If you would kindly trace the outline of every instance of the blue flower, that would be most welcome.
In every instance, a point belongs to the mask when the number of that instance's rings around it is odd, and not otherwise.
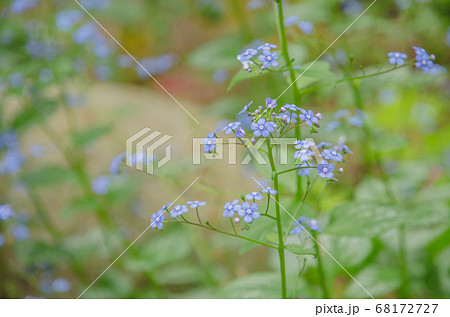
[[[92,181],[92,185],[91,185],[93,192],[99,195],[105,195],[109,190],[111,183],[111,176],[109,175],[102,175]]]
[[[148,163],[152,161],[153,161],[153,157],[147,157],[147,154],[143,152],[137,152],[139,153],[134,153],[127,156],[127,163],[128,161],[131,165],[132,166],[136,166],[137,164],[141,164]]]
[[[172,211],[170,211],[170,213],[171,217],[174,218],[183,214],[184,213],[188,212],[188,210],[187,206],[183,205],[176,205]]]
[[[317,168],[318,172],[318,175],[323,178],[329,179],[333,178],[334,174],[331,172],[334,171],[334,164],[330,163],[325,163],[323,164],[318,164]]]
[[[234,122],[230,123],[223,128],[223,132],[224,130],[226,135],[227,133],[227,135],[233,132],[233,130],[237,130],[237,128],[242,124],[239,122]]]
[[[121,68],[125,69],[128,68],[132,68],[133,66],[134,61],[133,60],[129,55],[125,54],[120,54],[122,55],[117,56],[116,60],[116,64]]]
[[[334,150],[330,149],[326,149],[321,152],[322,157],[326,160],[330,160],[339,161],[339,162],[343,160],[343,156],[339,153],[338,153]]]
[[[80,27],[72,34],[72,38],[75,43],[78,44],[84,44],[88,42],[92,42],[97,38],[99,34],[96,26],[94,22],[87,22]]]
[[[293,228],[290,232],[291,235],[298,234],[300,234],[307,225],[311,230],[320,232],[322,231],[320,226],[317,220],[315,219],[310,219],[306,217],[302,216],[295,222],[299,225],[297,227]]]
[[[306,124],[310,126],[312,126],[313,123],[316,124],[319,122],[318,118],[316,118],[314,112],[311,110],[305,111],[307,110],[301,109],[300,108],[301,113],[299,117],[301,120],[305,121]]]
[[[364,119],[360,117],[356,116],[351,116],[353,117],[348,118],[348,123],[352,125],[361,128],[364,124]]]
[[[205,153],[209,153],[213,151],[215,149],[216,145],[215,146],[216,140],[216,138],[215,133],[211,132],[212,133],[208,133],[206,138],[203,139],[203,143],[204,145],[203,150]]]
[[[236,199],[231,202],[227,202],[224,206],[224,208],[223,217],[227,217],[231,218],[234,214],[236,211],[240,210],[241,206],[242,205],[238,204],[239,200],[237,199]]]
[[[243,109],[237,114],[242,114],[246,112],[247,112],[247,111],[249,107],[253,102],[254,101],[250,101],[247,105],[243,107]]]
[[[77,23],[82,19],[83,15],[81,11],[72,9],[66,9],[68,10],[64,10],[57,12],[56,17],[56,25],[59,30],[64,31],[68,31],[72,29],[75,25]]]
[[[272,131],[273,132],[274,132],[274,128],[278,126],[275,123],[271,122],[266,122],[265,118],[260,118],[257,122],[253,122],[251,125],[251,129],[254,130],[254,136],[259,138],[262,134],[263,137],[268,137]]]
[[[14,237],[17,241],[21,241],[25,240],[29,238],[29,230],[27,226],[20,224],[21,225],[14,226],[12,230],[12,233]]]
[[[241,138],[245,137],[245,130],[243,128],[239,127],[238,127],[235,133],[235,135],[237,138]]]
[[[408,58],[407,54],[398,52],[391,52],[387,54],[389,58],[389,63],[395,65],[395,64],[399,65],[403,65],[405,62],[404,60]]]
[[[296,117],[297,119],[298,115],[295,113],[291,113],[286,111],[287,112],[281,113],[274,118],[280,119],[285,122],[288,123],[297,123]]]
[[[291,236],[292,235],[299,234],[303,231],[304,227],[298,226],[294,228],[290,231]]]
[[[149,77],[149,74],[154,75],[161,74],[166,72],[175,65],[178,56],[174,53],[167,53],[162,55],[154,57],[145,58],[140,60],[140,64],[144,67],[143,68],[139,65],[136,66],[136,70],[137,74],[141,79],[145,79]]]
[[[287,27],[297,24],[299,22],[299,18],[296,16],[289,16],[285,18],[283,22],[286,27]]]
[[[276,108],[277,104],[277,103],[276,99],[268,98],[266,98],[265,101],[266,107],[270,109],[272,109]]]
[[[156,229],[161,230],[163,227],[163,223],[165,220],[165,214],[164,216],[165,209],[162,209],[157,212],[158,213],[153,213],[151,217],[151,225],[149,225],[153,228],[158,228]]]
[[[112,72],[111,69],[107,66],[99,66],[94,69],[94,74],[96,78],[103,81],[108,80],[111,76]]]
[[[298,175],[301,176],[309,176],[312,169],[312,165],[307,164],[309,163],[304,162],[304,163],[297,165],[297,167],[302,167],[302,168],[298,170]]]
[[[4,155],[3,161],[0,162],[0,175],[5,174],[15,175],[21,171],[21,168],[24,163],[24,158],[22,154],[19,150],[13,148],[6,151]]]
[[[24,82],[24,78],[22,74],[18,72],[13,72],[9,77],[10,82],[12,87],[14,88],[18,88],[18,87],[22,86],[23,82]]]
[[[4,244],[6,239],[5,239],[4,235],[0,233],[0,246],[1,248]]]
[[[39,0],[15,0],[11,3],[10,8],[10,12],[14,14],[20,14],[33,8],[36,7],[39,2]]]
[[[266,43],[258,47],[258,49],[263,51],[264,53],[269,52],[270,52],[271,49],[277,48],[278,47],[274,44]]]
[[[241,208],[238,212],[239,216],[243,217],[244,221],[247,223],[252,223],[255,218],[255,220],[260,217],[260,213],[258,212],[257,211],[259,207],[256,203],[252,203],[251,205],[247,202],[243,202],[241,206]]]
[[[63,278],[57,278],[52,282],[51,287],[52,291],[58,293],[64,293],[69,292],[71,288],[71,284],[67,279]]]
[[[296,150],[297,149],[307,149],[314,145],[315,143],[311,141],[307,140],[298,140],[294,142]]]
[[[0,205],[0,221],[4,221],[14,216],[14,214],[15,214],[13,210],[9,204],[4,204],[6,205]]]
[[[264,199],[263,196],[261,196],[259,192],[258,192],[255,191],[245,195],[245,199],[250,200],[262,200]]]
[[[271,188],[272,187],[267,187],[263,189],[259,192],[263,193],[267,193],[273,195],[277,194],[277,191],[276,190]]]
[[[292,111],[298,111],[300,108],[293,104],[285,104],[283,107]]]
[[[299,29],[305,34],[307,35],[311,35],[313,33],[314,29],[314,24],[310,22],[306,21],[300,21],[298,24]]]
[[[227,70],[223,68],[219,68],[213,73],[213,77],[212,77],[214,82],[218,83],[222,83],[226,81],[227,80],[229,75]]]
[[[248,48],[250,49],[246,49],[243,53],[238,56],[238,60],[242,62],[241,63],[249,60],[258,53],[256,49]]]
[[[208,203],[201,201],[187,201],[187,204],[190,205],[191,208],[195,208],[194,209],[199,207],[200,206],[204,206]]]
[[[277,58],[278,60],[278,55],[276,52],[272,53],[268,51],[265,51],[263,55],[259,55],[258,58],[263,64],[264,67],[269,68],[272,66],[274,67],[278,66],[278,63]]]
[[[168,203],[162,206],[161,209],[162,210],[168,210],[168,209],[172,204],[172,202],[168,202]]]
[[[427,73],[432,69],[434,64],[431,57],[426,51],[425,49],[418,47],[413,46],[416,54],[416,67],[421,70],[425,73]]]
[[[307,149],[302,149],[300,150],[295,152],[294,154],[294,158],[296,159],[300,159],[300,161],[305,162],[311,159],[311,158],[314,154],[315,153]]]
[[[16,132],[10,131],[0,135],[0,150],[5,149],[3,148],[9,149],[16,148],[19,144]]]
[[[322,230],[317,220],[315,219],[310,219],[307,223],[307,224],[311,230],[321,232]]]
[[[336,151],[341,152],[343,152],[345,154],[350,153],[348,154],[353,154],[353,153],[348,146],[342,143],[338,143],[338,145],[336,147]]]
[[[327,142],[321,142],[316,146],[320,149],[322,149],[326,147],[332,146],[332,144]]]
[[[126,156],[126,153],[121,153],[121,154],[113,158],[109,168],[111,173],[116,176],[119,172],[120,165],[124,160]]]

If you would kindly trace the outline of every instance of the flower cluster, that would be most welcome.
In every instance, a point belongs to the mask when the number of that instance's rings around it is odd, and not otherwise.
[[[295,25],[306,35],[310,35],[313,33],[314,29],[314,24],[310,22],[306,21],[302,21],[296,16],[289,16],[284,19],[284,25],[287,27]]]
[[[415,53],[416,55],[415,60],[416,58],[416,67],[426,73],[430,72],[434,65],[433,61],[435,60],[435,56],[433,55],[429,55],[426,51],[425,49],[418,47],[414,46]]]
[[[387,54],[389,58],[389,63],[393,65],[402,65],[406,62],[404,60],[408,58],[407,54],[398,52],[391,52]]]
[[[355,127],[362,128],[366,120],[366,115],[362,110],[357,109],[353,112],[349,109],[340,109],[334,113],[333,118],[334,120],[327,124],[327,131],[333,131],[340,127],[343,124],[348,124]]]
[[[236,223],[240,223],[241,217],[245,223],[250,224],[255,220],[259,218],[261,215],[258,211],[259,207],[256,202],[265,199],[261,194],[262,193],[268,194],[267,195],[270,200],[270,195],[274,195],[278,192],[270,187],[266,187],[259,191],[254,191],[243,196],[243,200],[242,204],[239,204],[239,200],[237,199],[227,202],[224,206],[223,217],[233,218],[236,212],[239,217],[236,217],[232,220]],[[251,202],[244,201],[246,200]]]
[[[165,212],[169,212],[169,213],[172,218],[176,218],[183,215],[183,214],[188,212],[188,207],[185,205],[176,205],[173,209],[169,211],[169,208],[174,204],[170,202],[163,206],[157,212],[152,214],[150,228],[156,228],[160,231],[163,227],[163,224],[165,220]],[[189,208],[196,209],[198,212],[198,207],[207,205],[207,203],[203,201],[188,201],[185,203],[191,207]]]
[[[15,132],[10,131],[0,135],[0,149],[3,153],[3,158],[0,157],[0,175],[7,174],[14,175],[20,172],[25,160],[23,155],[19,148],[18,138]]]
[[[304,229],[308,228],[313,231],[316,231],[321,232],[322,230],[317,220],[315,219],[310,219],[306,217],[303,216],[296,220],[296,222],[298,225],[297,227],[293,228],[290,232],[291,235],[300,234],[303,230]]]
[[[251,66],[256,64],[256,67],[260,72],[271,67],[275,67],[279,64],[277,60],[279,56],[276,52],[270,51],[278,47],[274,44],[266,43],[255,48],[249,48],[247,49],[237,56],[238,61],[240,61],[243,66],[243,69],[249,72],[252,72]],[[256,55],[258,57],[258,61],[254,60]]]

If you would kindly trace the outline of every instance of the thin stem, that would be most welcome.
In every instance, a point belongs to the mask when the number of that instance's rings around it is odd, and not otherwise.
[[[266,209],[264,215],[268,215],[268,213],[270,202],[270,193],[268,193],[268,199]]]
[[[322,290],[322,298],[327,299],[329,298],[329,295],[326,283],[326,279],[322,261],[322,258],[320,254],[320,249],[318,243],[317,237],[317,233],[316,232],[312,232],[312,234],[314,238],[314,242],[317,255],[318,271],[319,279]]]
[[[277,230],[278,238],[278,252],[280,264],[281,285],[282,295],[283,299],[287,298],[286,273],[285,262],[284,243],[282,226],[281,221],[281,215],[279,202],[280,198],[279,197],[279,193],[278,176],[276,172],[276,168],[273,157],[271,143],[270,145],[270,140],[268,137],[267,142],[267,146],[268,148],[270,165],[272,170],[272,174],[274,185],[274,189],[277,193],[276,192],[275,197],[276,207],[275,205],[276,213]]]
[[[230,218],[230,223],[232,227],[234,234],[237,235],[237,232],[232,219],[230,217],[229,220]]]
[[[197,218],[200,224],[202,224],[199,214],[198,207],[196,207],[196,212]]]
[[[399,258],[401,273],[402,282],[400,290],[400,294],[401,298],[410,298],[409,285],[408,261],[407,257],[406,234],[405,225],[401,225],[399,229]]]

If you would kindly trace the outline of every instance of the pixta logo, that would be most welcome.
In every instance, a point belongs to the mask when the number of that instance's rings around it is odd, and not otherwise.
[[[172,138],[172,136],[163,134],[160,131],[152,130],[146,127],[133,135],[126,140],[126,165],[133,167],[139,170],[144,171],[149,174],[153,174],[156,155],[155,156],[155,151],[165,143]],[[169,143],[165,148],[165,153],[164,157],[156,161],[157,168],[161,167],[171,160],[171,151],[172,149]],[[157,139],[160,135],[161,137]]]

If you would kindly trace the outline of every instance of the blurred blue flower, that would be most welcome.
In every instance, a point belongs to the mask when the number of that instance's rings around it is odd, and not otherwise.
[[[348,118],[348,123],[352,125],[361,128],[364,124],[364,119],[360,117],[356,116],[351,116],[353,117]]]
[[[176,218],[178,216],[182,215],[184,213],[188,212],[188,210],[187,206],[183,205],[176,205],[172,211],[170,211],[170,214],[172,218]]]
[[[86,9],[103,9],[107,8],[110,4],[110,0],[80,0],[81,5]]]
[[[238,199],[236,199],[231,202],[227,202],[224,206],[224,208],[223,217],[227,217],[231,218],[234,214],[236,211],[240,210],[241,207]]]
[[[333,178],[334,174],[331,172],[334,171],[334,164],[330,163],[325,163],[323,164],[318,164],[317,168],[318,172],[318,174],[320,177],[329,179]]]
[[[251,129],[254,130],[254,136],[257,137],[263,136],[264,137],[268,137],[274,130],[277,126],[275,123],[268,121],[267,123],[264,118],[260,118],[257,122],[253,122],[251,125]]]
[[[316,146],[320,149],[322,149],[326,147],[332,146],[332,144],[328,142],[321,142]]]
[[[223,128],[223,132],[224,130],[226,135],[227,135],[233,132],[233,130],[236,131],[237,129],[241,124],[240,122],[233,122],[231,123],[230,123]]]
[[[326,160],[330,160],[339,161],[339,162],[343,160],[343,156],[339,153],[338,153],[334,150],[330,149],[326,149],[321,152],[322,157]]]
[[[48,68],[44,68],[40,70],[39,75],[39,80],[42,82],[46,83],[50,82],[53,78],[53,72]]]
[[[307,35],[311,35],[313,33],[314,29],[314,24],[310,22],[306,21],[300,21],[298,24],[299,29],[305,34]]]
[[[5,242],[5,238],[3,234],[0,233],[0,247],[2,247],[3,246]]]
[[[14,14],[20,14],[28,10],[35,8],[39,2],[39,0],[13,0],[13,1],[10,6],[10,12]]]
[[[303,216],[296,220],[296,224],[298,224],[298,226],[292,229],[290,232],[291,235],[298,234],[300,234],[307,225],[311,230],[320,232],[322,231],[320,226],[317,220],[315,219],[310,219],[306,217]]]
[[[434,64],[429,73],[432,76],[437,76],[441,74],[443,74],[447,72],[446,68],[443,66],[438,64]]]
[[[129,55],[125,54],[120,54],[122,55],[118,55],[116,59],[116,64],[121,68],[132,68],[133,66],[133,60]]]
[[[12,87],[17,88],[23,85],[24,81],[24,78],[22,74],[18,72],[13,72],[15,73],[10,74],[9,79]]]
[[[278,66],[278,60],[277,62],[278,56],[278,55],[276,52],[272,53],[269,51],[265,51],[263,55],[259,55],[258,58],[263,64],[264,67],[269,68],[272,66],[274,67]]]
[[[341,152],[343,152],[345,154],[350,153],[348,154],[353,154],[353,153],[348,146],[342,143],[338,143],[337,148],[336,146],[336,151]]]
[[[28,239],[30,234],[29,235],[29,231],[28,227],[22,224],[20,224],[13,227],[12,230],[13,237],[18,241],[22,241]]]
[[[245,195],[245,199],[250,200],[262,200],[264,199],[262,195],[258,192],[255,191]]]
[[[57,50],[56,52],[56,48],[51,45],[51,44],[32,39],[32,40],[27,41],[26,45],[26,49],[30,56],[37,59],[44,59],[48,61],[52,61],[56,56]]]
[[[247,202],[243,202],[241,206],[241,208],[238,212],[239,216],[243,217],[244,221],[247,223],[252,223],[252,222],[260,217],[260,213],[257,211],[259,207],[256,203],[252,203],[250,204]]]
[[[297,140],[294,142],[296,150],[297,149],[307,149],[314,145],[315,143],[311,141],[307,140]]]
[[[52,291],[58,293],[64,293],[69,292],[71,288],[71,284],[67,279],[63,278],[57,278],[52,282],[51,287]]]
[[[114,175],[120,174],[119,173],[120,165],[124,160],[126,156],[126,153],[121,153],[121,154],[113,158],[109,168],[111,173]]]
[[[94,69],[94,74],[97,79],[104,81],[110,79],[112,75],[112,72],[110,68],[106,66],[99,66]]]
[[[446,43],[449,48],[450,46],[450,27],[448,27],[446,33]]]
[[[240,127],[239,126],[236,130],[235,135],[237,138],[241,138],[245,137],[245,133],[246,134],[244,129]]]
[[[283,105],[283,107],[292,111],[296,111],[300,110],[300,108],[293,104],[287,104]]]
[[[91,185],[93,192],[99,195],[105,195],[109,190],[111,183],[111,176],[109,175],[102,175],[93,180]]]
[[[8,149],[12,149],[17,147],[19,143],[18,138],[16,133],[12,131],[10,131],[0,135],[0,150],[4,149],[4,148]]]
[[[160,56],[149,58],[145,58],[140,61],[140,63],[145,69],[138,65],[136,67],[136,71],[138,75],[141,79],[145,79],[151,76],[147,74],[155,75],[160,74],[167,72],[171,68],[172,68],[175,63],[177,59],[177,55],[173,53],[167,53]]]
[[[6,205],[0,205],[0,220],[3,221],[4,221],[14,216],[15,214],[15,213],[12,208],[9,204],[4,204]]]
[[[153,213],[151,217],[151,225],[149,225],[153,228],[158,228],[156,229],[161,230],[163,227],[163,223],[165,220],[165,214],[164,216],[165,209],[162,209],[157,212],[158,213]]]
[[[307,124],[307,125],[312,126],[312,124],[317,124],[319,121],[319,119],[317,118],[312,110],[309,110],[307,111],[303,109],[300,109],[301,113],[299,116],[299,118]]]
[[[296,16],[289,16],[285,18],[283,22],[286,27],[287,27],[297,24],[299,22],[299,18]]]
[[[307,149],[302,149],[298,151],[297,150],[294,154],[294,158],[297,159],[301,160],[299,161],[305,162],[309,160],[314,156],[314,152],[311,151]]]
[[[74,94],[68,94],[70,95],[66,95],[65,100],[66,103],[69,108],[73,109],[78,107],[84,105],[86,98],[84,95]]]
[[[266,187],[259,192],[263,193],[267,193],[273,195],[277,194],[277,191],[276,190],[271,188],[272,187]]]
[[[264,7],[266,4],[267,3],[263,0],[250,0],[246,5],[246,9],[250,11],[251,11]]]
[[[187,204],[190,205],[191,208],[195,208],[194,209],[199,207],[200,206],[204,206],[208,203],[201,201],[187,201]]]
[[[359,1],[355,0],[348,0],[343,4],[342,9],[346,15],[353,16],[360,14],[362,12],[363,8],[362,4]]]
[[[68,31],[72,29],[75,25],[76,23],[80,22],[83,17],[83,13],[81,11],[73,9],[65,9],[67,10],[62,10],[56,13],[56,25],[59,30],[64,31]]]
[[[265,99],[265,104],[267,108],[272,109],[276,108],[277,104],[277,103],[276,99],[268,98]]]
[[[3,174],[7,174],[14,175],[20,172],[22,166],[23,166],[24,162],[24,158],[22,154],[19,150],[15,149],[10,149],[5,152],[3,159],[0,163],[0,175]]]
[[[268,43],[265,43],[261,45],[258,48],[258,49],[263,51],[263,53],[270,53],[270,50],[273,49],[277,48],[277,45]]]
[[[386,105],[387,105],[391,104],[395,102],[397,98],[397,95],[395,91],[391,89],[382,89],[379,94],[379,98],[380,102]]]
[[[95,55],[96,56],[100,58],[105,58],[109,57],[113,54],[113,50],[112,49],[105,39],[100,39],[99,37],[99,40],[95,41],[93,50]]]
[[[402,65],[406,62],[404,60],[408,58],[407,54],[398,52],[390,52],[387,54],[389,58],[389,63],[393,65]]]
[[[78,44],[85,44],[85,43],[94,41],[97,37],[99,33],[98,32],[97,27],[95,23],[91,21],[89,21],[81,26],[72,34],[72,38],[75,43]]]
[[[252,101],[251,100],[248,104],[243,107],[243,109],[237,114],[243,114],[248,111],[249,106],[254,102]]]
[[[206,138],[203,139],[203,145],[204,143],[203,151],[206,153],[212,152],[215,148],[216,138],[215,133],[211,132],[212,133],[208,133]]]
[[[225,82],[228,78],[228,72],[226,69],[220,68],[215,71],[213,75],[213,81],[217,83],[221,83]]]
[[[327,130],[330,131],[330,132],[335,130],[340,127],[341,123],[338,121],[331,121],[333,122],[329,122],[327,126]]]
[[[244,52],[240,54],[238,60],[242,62],[250,60],[251,58],[257,54],[257,50],[252,48],[249,48],[244,51]]]
[[[302,168],[298,170],[298,175],[301,176],[309,176],[312,169],[313,168],[308,168],[313,166],[308,164],[309,163],[304,162],[304,163],[297,165],[297,167],[302,167]]]

